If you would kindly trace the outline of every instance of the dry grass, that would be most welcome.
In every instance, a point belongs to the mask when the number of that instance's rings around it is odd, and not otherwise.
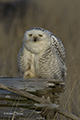
[[[17,55],[21,46],[24,33],[28,28],[35,27],[35,26],[42,27],[49,30],[57,36],[63,41],[66,51],[66,63],[68,70],[68,74],[66,78],[66,91],[61,97],[61,106],[71,112],[79,116],[80,118],[80,61],[80,24],[79,26],[80,20],[80,13],[79,15],[80,7],[80,0],[49,0],[32,0],[34,1],[28,0],[23,0],[19,2],[19,0],[16,2],[9,2],[11,3],[5,2],[0,2],[0,75],[3,76],[18,76],[19,74],[17,64]],[[62,119],[61,119],[61,115],[57,117],[58,120],[67,120],[67,119],[62,117]]]

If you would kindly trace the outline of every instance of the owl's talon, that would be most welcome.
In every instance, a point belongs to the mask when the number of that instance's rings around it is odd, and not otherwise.
[[[30,75],[25,76],[24,74],[23,78],[25,79],[29,79],[30,77]]]
[[[35,78],[36,78],[38,77],[29,70],[25,72],[23,76],[24,79]]]

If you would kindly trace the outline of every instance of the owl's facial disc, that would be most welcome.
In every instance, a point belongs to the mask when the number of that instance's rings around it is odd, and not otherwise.
[[[49,45],[47,37],[48,36],[41,31],[31,30],[33,31],[29,31],[25,33],[25,34],[23,42],[24,40],[24,44],[27,50],[31,51],[32,53],[37,54],[41,53],[41,51],[43,51],[46,47],[47,46]]]

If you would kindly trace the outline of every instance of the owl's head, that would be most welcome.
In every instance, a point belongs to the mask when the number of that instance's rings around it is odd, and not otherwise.
[[[24,45],[27,50],[35,54],[39,54],[40,53],[46,49],[46,47],[50,45],[50,40],[49,42],[50,36],[50,32],[42,28],[34,27],[36,28],[32,28],[26,31],[24,35],[23,42]]]

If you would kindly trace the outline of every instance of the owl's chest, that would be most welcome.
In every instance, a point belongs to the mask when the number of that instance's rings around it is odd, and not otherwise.
[[[52,53],[47,53],[49,54],[43,54],[39,56],[36,55],[34,61],[36,74],[40,77],[44,78],[46,77],[48,77],[46,78],[51,77],[53,70],[52,71],[54,62],[54,57]]]

